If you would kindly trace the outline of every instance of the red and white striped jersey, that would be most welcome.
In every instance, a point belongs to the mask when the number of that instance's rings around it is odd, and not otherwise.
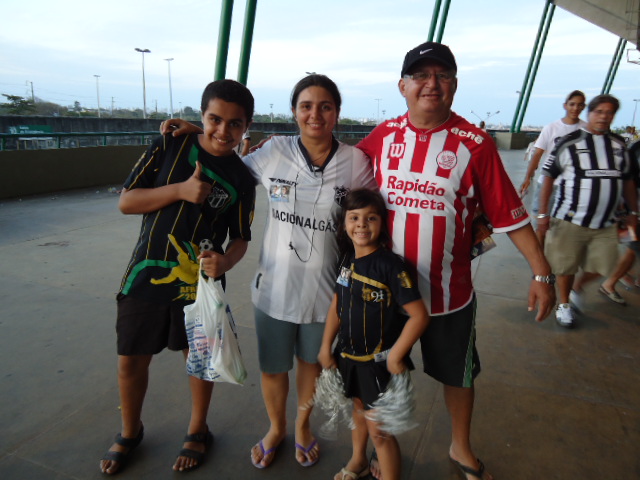
[[[529,216],[504,168],[495,144],[488,134],[453,112],[443,125],[430,130],[421,130],[411,124],[407,114],[381,124],[358,145],[372,161],[375,177],[388,208],[393,251],[404,257],[418,280],[420,292],[431,314],[436,315],[445,314],[461,309],[471,301],[473,294],[471,274],[472,221],[478,208],[482,209],[489,219],[496,233],[506,232],[520,228],[530,222]]]

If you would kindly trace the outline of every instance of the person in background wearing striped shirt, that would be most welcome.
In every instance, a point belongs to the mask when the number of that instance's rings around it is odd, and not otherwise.
[[[602,275],[606,277],[611,273],[618,259],[618,239],[614,213],[623,196],[627,205],[636,206],[637,200],[632,168],[623,138],[610,132],[610,126],[619,107],[619,101],[613,96],[606,94],[597,96],[590,101],[588,107],[588,121],[586,127],[566,135],[557,145],[545,162],[542,172],[545,176],[540,195],[540,208],[538,216],[538,230],[546,231],[545,253],[557,278],[560,303],[556,310],[556,320],[562,327],[571,328],[575,325],[574,309],[583,310],[582,287]],[[554,204],[550,208],[549,199],[555,178],[560,179]],[[636,230],[638,212],[631,211],[627,218],[628,226]],[[613,301],[619,294],[602,286],[599,291]],[[578,279],[574,278],[579,268],[584,271]]]

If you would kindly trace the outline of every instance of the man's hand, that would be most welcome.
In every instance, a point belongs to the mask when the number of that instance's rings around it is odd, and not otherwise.
[[[203,133],[203,130],[199,127],[184,120],[179,118],[174,118],[163,121],[160,126],[160,134],[165,135],[171,133],[173,137],[192,133]]]
[[[200,179],[202,168],[200,162],[196,162],[196,167],[192,176],[187,180],[180,184],[181,198],[186,201],[196,204],[200,204],[204,202],[207,197],[211,194],[212,187],[209,183],[201,181]]]
[[[542,283],[532,279],[530,287],[528,301],[528,310],[533,311],[537,304],[538,310],[535,320],[539,322],[543,321],[553,310],[555,306],[556,300],[555,290],[554,286],[543,282]]]
[[[223,255],[210,250],[205,250],[197,257],[201,262],[202,270],[211,278],[215,278],[219,277],[228,271],[231,267],[228,263],[227,258]]]

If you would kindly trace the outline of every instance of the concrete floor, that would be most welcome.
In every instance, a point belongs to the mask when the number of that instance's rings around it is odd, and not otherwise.
[[[116,195],[107,191],[108,185],[100,189],[70,192],[0,202],[0,255],[3,273],[0,279],[0,432],[0,479],[103,479],[97,464],[119,429],[114,320],[114,297],[139,229],[139,218],[118,213]],[[597,284],[588,288],[588,309],[572,332],[558,327],[552,317],[537,325],[525,305],[530,274],[526,263],[504,235],[498,235],[498,247],[479,258],[475,279],[478,295],[478,344],[484,372],[478,377],[472,440],[476,451],[497,480],[562,479],[640,479],[640,314],[640,288],[633,292],[618,288],[630,305],[622,308],[597,293]],[[271,468],[257,471],[249,462],[249,451],[269,426],[261,398],[249,287],[258,257],[265,207],[261,191],[253,241],[247,257],[230,273],[228,290],[249,375],[244,387],[216,384],[209,421],[216,440],[204,466],[188,475],[192,479],[280,479],[289,476],[312,479],[331,479],[351,454],[349,431],[342,427],[337,441],[321,440],[322,458],[314,468],[303,469],[295,463],[292,429]],[[120,479],[166,479],[184,476],[171,470],[189,419],[189,394],[181,355],[164,351],[152,363],[150,384],[144,411],[146,436]],[[449,423],[442,397],[442,387],[418,370],[413,377],[419,401],[419,427],[399,437],[403,456],[403,479],[460,479],[448,461]],[[523,151],[502,151],[503,160],[517,185],[524,174]],[[318,411],[312,419],[316,427],[325,420]],[[289,418],[293,421],[296,405],[289,401]]]

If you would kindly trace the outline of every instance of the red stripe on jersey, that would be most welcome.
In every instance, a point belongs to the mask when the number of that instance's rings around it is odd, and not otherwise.
[[[420,228],[420,214],[407,213],[405,222],[404,251],[404,256],[411,270],[411,273],[415,276],[412,278],[418,278],[417,273],[417,268],[419,248]]]
[[[431,311],[436,312],[444,312],[444,289],[442,284],[443,272],[444,247],[447,227],[446,216],[433,216],[432,241],[431,264],[430,278],[431,288]]]
[[[431,136],[426,137],[425,135],[416,134],[415,149],[411,164],[410,171],[416,173],[423,173],[425,166],[427,157],[427,153],[429,148]],[[422,140],[425,136],[427,140]]]

